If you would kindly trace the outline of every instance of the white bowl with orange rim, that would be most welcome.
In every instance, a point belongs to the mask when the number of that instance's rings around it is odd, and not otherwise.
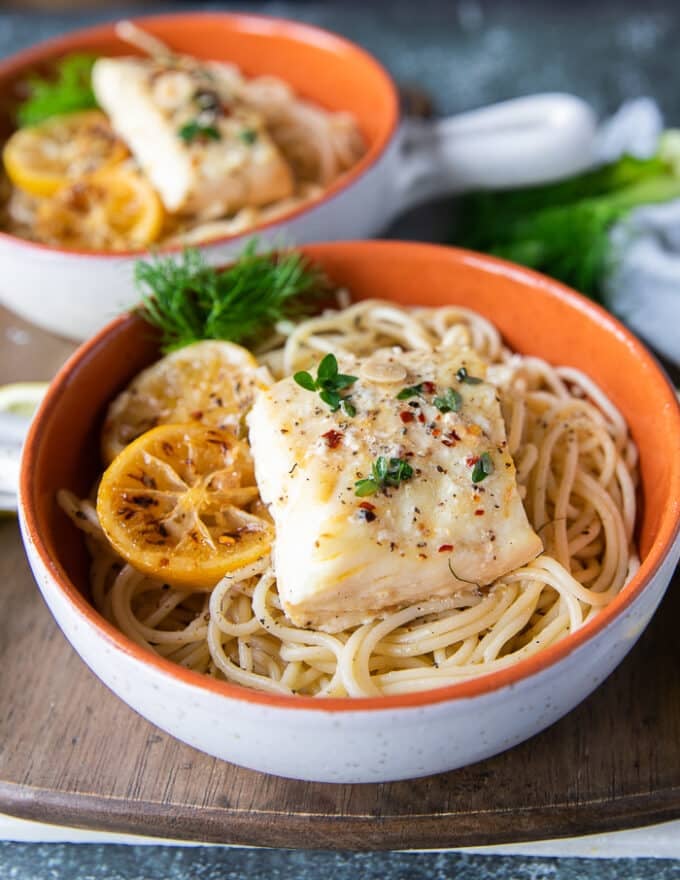
[[[296,93],[329,110],[346,111],[354,116],[367,146],[363,157],[316,199],[256,227],[262,245],[372,237],[406,208],[426,199],[475,188],[518,186],[558,178],[578,171],[590,164],[594,119],[590,108],[581,100],[563,93],[529,96],[436,122],[401,121],[396,84],[374,58],[353,43],[317,28],[276,18],[213,12],[158,16],[137,20],[140,28],[180,52],[200,58],[233,62],[249,76],[268,74],[284,79]],[[82,340],[138,299],[133,283],[133,266],[144,251],[110,252],[68,249],[38,243],[0,232],[0,302],[45,329]],[[69,53],[88,52],[98,55],[130,54],[134,51],[117,37],[114,24],[108,24],[66,35],[31,48],[0,63],[0,85],[8,96],[33,70],[44,70]],[[200,245],[208,261],[217,265],[239,251],[253,232],[227,235]],[[1,126],[5,136],[13,129],[8,107]],[[179,254],[181,246],[159,249]]]
[[[517,352],[585,370],[623,414],[639,452],[641,513],[635,530],[641,566],[610,603],[565,637],[503,669],[430,690],[380,697],[320,698],[259,692],[188,670],[134,643],[99,614],[89,600],[88,560],[83,538],[56,503],[56,494],[62,487],[86,495],[99,470],[97,437],[106,405],[134,374],[158,356],[157,343],[139,317],[120,317],[80,348],[55,378],[33,422],[25,447],[20,488],[21,529],[35,578],[55,618],[74,648],[104,683],[136,711],[177,738],[216,757],[257,770],[300,779],[334,782],[374,782],[421,776],[453,769],[505,750],[552,724],[592,692],[634,646],[661,600],[680,555],[680,410],[674,390],[648,351],[608,313],[556,282],[502,261],[459,250],[399,242],[352,242],[311,245],[303,251],[358,299],[379,295],[394,302],[416,305],[456,304],[477,310],[497,326],[507,344]]]

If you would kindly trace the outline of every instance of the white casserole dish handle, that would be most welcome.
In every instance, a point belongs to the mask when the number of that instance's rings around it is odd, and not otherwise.
[[[596,122],[594,112],[587,103],[571,94],[547,93],[507,101],[459,115],[433,121],[407,119],[401,129],[401,159],[397,183],[399,194],[398,212],[430,199],[476,189],[501,189],[536,184],[568,176],[583,170],[592,164]]]

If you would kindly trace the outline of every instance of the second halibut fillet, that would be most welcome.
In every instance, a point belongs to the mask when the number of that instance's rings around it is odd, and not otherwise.
[[[95,62],[92,75],[93,88],[99,104],[109,117],[116,133],[123,139],[159,194],[167,210],[172,213],[189,214],[207,220],[225,216],[247,206],[260,206],[291,196],[294,186],[292,172],[265,128],[260,116],[237,102],[231,92],[226,65],[222,77],[217,63],[189,70],[171,68],[151,59],[124,58],[101,58]],[[208,121],[202,107],[207,101],[214,110]],[[193,125],[197,135],[181,137],[182,131],[191,133]]]

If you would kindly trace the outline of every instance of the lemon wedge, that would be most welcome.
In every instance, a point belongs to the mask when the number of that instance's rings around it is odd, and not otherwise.
[[[43,397],[47,388],[47,382],[19,382],[0,386],[0,513],[16,512],[17,506],[17,493],[22,445],[32,416]]]
[[[0,413],[9,413],[30,418],[33,414],[42,400],[48,387],[48,382],[19,382],[0,386]]]

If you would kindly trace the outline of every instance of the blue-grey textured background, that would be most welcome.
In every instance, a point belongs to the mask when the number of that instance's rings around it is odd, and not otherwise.
[[[28,13],[19,11],[21,4],[16,0],[16,12],[4,1],[0,5],[0,54],[7,54],[39,40],[82,25],[127,14],[191,8],[238,9],[300,19],[340,32],[373,52],[401,82],[418,83],[432,92],[441,113],[451,113],[520,94],[565,89],[588,99],[601,112],[612,111],[625,98],[649,93],[657,97],[670,122],[680,123],[680,90],[677,86],[677,55],[680,44],[680,7],[675,0],[566,0],[549,2],[538,0],[323,0],[288,2],[246,2],[113,4],[100,12]],[[58,8],[58,0],[53,0],[49,8]]]
[[[200,848],[192,849],[134,846],[0,844],[0,877],[4,880],[239,880],[243,878],[250,880],[376,880],[587,880],[679,880],[680,866],[677,862],[647,859],[641,860],[561,859],[479,856],[449,853],[417,853],[357,854],[344,853]]]
[[[675,0],[617,0],[545,2],[534,0],[387,0],[247,3],[150,3],[110,7],[98,12],[31,12],[0,2],[0,55],[6,55],[42,39],[90,23],[129,14],[188,8],[237,9],[301,19],[342,33],[372,51],[403,85],[418,85],[429,92],[439,113],[453,113],[503,99],[539,91],[566,90],[588,99],[601,115],[612,111],[626,98],[647,94],[657,98],[669,125],[680,125],[680,4]],[[281,878],[387,880],[484,880],[580,880],[587,877],[602,880],[680,880],[680,862],[648,860],[588,860],[477,856],[447,853],[391,854],[363,854],[265,850],[67,845],[0,844],[0,880],[229,880],[246,876],[250,880],[277,880]],[[393,233],[423,238],[439,234],[433,214],[422,210],[395,229]]]

